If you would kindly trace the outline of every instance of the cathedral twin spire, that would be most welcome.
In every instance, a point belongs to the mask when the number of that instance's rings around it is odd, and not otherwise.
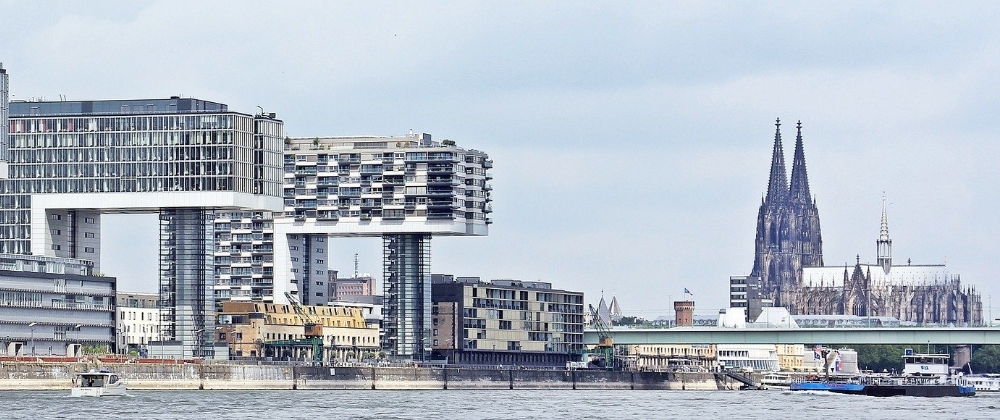
[[[801,268],[806,267],[822,266],[822,242],[818,212],[810,192],[803,146],[801,121],[796,124],[797,133],[791,171],[791,183],[787,175],[780,129],[780,119],[775,122],[776,127],[768,188],[758,213],[755,262],[751,275],[760,278],[767,294],[772,296],[777,305],[781,301],[779,289],[789,290],[801,284]]]
[[[797,131],[790,185],[787,177],[780,128],[780,118],[775,122],[776,128],[768,189],[765,201],[773,205],[783,203],[787,200],[799,204],[812,204],[812,199],[810,193],[801,131],[802,125],[800,120],[796,125]]]

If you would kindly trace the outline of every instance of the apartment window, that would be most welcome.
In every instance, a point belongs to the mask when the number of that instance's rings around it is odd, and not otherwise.
[[[96,250],[92,247],[85,247],[84,250],[85,253],[94,253],[95,251]]]
[[[439,341],[436,339],[433,340],[433,345],[436,346],[440,345],[439,344]]]
[[[298,262],[299,260],[299,258],[297,257],[291,257],[291,261],[294,262]]]
[[[321,248],[316,248],[316,253],[324,253],[324,250]]]
[[[291,272],[294,273],[298,273],[298,269],[293,268],[292,270],[291,268]]]
[[[291,246],[288,248],[292,251],[296,251],[299,250],[299,247],[297,246]]]
[[[61,235],[61,230],[57,229],[53,230],[53,235]]]
[[[53,214],[52,216],[51,214],[51,219],[54,220],[62,220],[62,215],[60,214]]]
[[[94,232],[85,232],[84,236],[86,237],[84,238],[95,238],[95,236],[96,236]]]
[[[433,329],[433,336],[438,336],[439,334],[439,330],[437,329]]]
[[[96,223],[95,218],[90,217],[86,217],[85,219],[85,223],[92,224]]]
[[[315,240],[317,242],[324,242],[324,238],[320,237],[316,237]]]
[[[324,295],[320,292],[316,292],[315,296],[316,295],[317,297],[321,297]]]
[[[325,261],[321,259],[317,259],[316,262],[318,264],[323,264],[324,262]]]
[[[325,273],[321,270],[316,270],[316,274],[323,274]]]
[[[52,246],[52,250],[61,250],[61,246],[57,244],[53,244]]]

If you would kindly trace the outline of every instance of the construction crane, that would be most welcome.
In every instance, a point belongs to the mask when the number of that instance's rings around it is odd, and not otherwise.
[[[323,336],[323,325],[311,317],[295,296],[288,292],[285,292],[285,295],[297,316],[301,319],[304,325],[304,341],[312,345],[313,355],[313,360],[314,364],[322,364],[323,358],[322,350]]]
[[[597,309],[592,305],[588,304],[591,317],[591,322],[598,332],[599,340],[596,349],[596,353],[602,355],[604,359],[606,368],[613,369],[615,365],[614,360],[614,350],[613,339],[610,332],[610,328],[601,317]]]

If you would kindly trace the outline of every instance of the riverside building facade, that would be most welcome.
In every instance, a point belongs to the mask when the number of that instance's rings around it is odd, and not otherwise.
[[[92,263],[81,260],[41,256],[0,254],[0,320],[0,345],[0,355],[13,356],[80,356],[82,346],[96,346],[109,350],[114,342],[115,322],[114,302],[116,279],[111,277],[94,276]]]
[[[451,364],[503,364],[537,366],[565,366],[566,362],[578,360],[583,350],[583,332],[584,324],[583,293],[553,289],[550,283],[532,281],[502,280],[483,281],[476,277],[456,277],[448,275],[435,275],[433,285],[432,338],[435,360],[445,359]]]
[[[213,357],[214,318],[213,285],[215,238],[214,211],[230,209],[281,210],[281,160],[283,123],[272,114],[252,115],[229,111],[225,104],[191,98],[173,97],[166,99],[10,102],[9,120],[2,123],[10,132],[6,139],[8,174],[0,184],[0,252],[90,260],[99,271],[101,213],[158,213],[160,217],[160,268],[159,291],[164,310],[162,332],[164,339],[179,344],[181,357]]]
[[[148,354],[150,342],[161,341],[160,330],[162,319],[159,301],[159,295],[154,293],[130,293],[118,292],[116,296],[116,318],[117,322],[116,335],[116,352],[121,353],[127,353],[134,351],[140,354]]]
[[[218,313],[219,323],[216,329],[217,341],[229,344],[231,356],[237,358],[250,358],[269,357],[273,360],[312,360],[314,347],[305,335],[305,323],[291,305],[259,302],[229,301],[222,303],[222,310]],[[303,310],[310,319],[322,327],[322,362],[329,363],[375,358],[380,348],[378,326],[366,323],[363,308],[336,306],[302,306]]]

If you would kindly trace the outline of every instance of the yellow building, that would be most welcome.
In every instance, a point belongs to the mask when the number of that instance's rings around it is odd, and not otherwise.
[[[306,339],[305,322],[294,310],[293,305],[256,302],[228,301],[222,303],[222,310],[218,314],[217,340],[229,344],[231,357],[271,357],[281,359],[294,359],[311,360],[313,348],[304,342],[294,343]],[[367,327],[361,308],[338,306],[302,306],[303,310],[311,320],[322,327],[323,363],[338,362],[375,357],[380,348],[378,327]]]
[[[776,344],[778,358],[779,362],[780,370],[786,372],[794,372],[803,371],[804,356],[804,345],[800,344]]]
[[[640,370],[654,371],[693,370],[698,370],[702,369],[711,370],[716,362],[716,349],[714,345],[693,345],[665,344],[663,345],[633,345],[628,347],[628,357],[633,368]]]

